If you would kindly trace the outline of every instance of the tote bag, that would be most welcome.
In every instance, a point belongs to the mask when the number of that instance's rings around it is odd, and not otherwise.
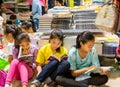
[[[118,13],[117,9],[114,4],[110,3],[112,4],[109,3],[106,3],[101,9],[98,13],[96,17],[95,24],[97,28],[105,31],[112,32],[114,33],[117,29],[117,28],[118,22],[117,24],[118,20]]]

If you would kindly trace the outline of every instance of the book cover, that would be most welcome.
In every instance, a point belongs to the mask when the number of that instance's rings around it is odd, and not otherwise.
[[[64,55],[60,58],[56,57],[55,55],[51,55],[48,59],[50,61],[55,59],[59,61],[60,62],[64,61],[62,60],[67,60],[68,56],[66,54]]]
[[[56,60],[60,61],[59,58],[54,55],[51,55],[48,59],[49,61]]]

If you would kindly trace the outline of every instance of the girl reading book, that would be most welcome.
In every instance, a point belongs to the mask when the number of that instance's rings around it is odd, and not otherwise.
[[[28,33],[30,37],[31,43],[38,47],[38,42],[39,38],[37,36],[35,32],[36,32],[36,30],[34,26],[34,24],[32,20],[28,21],[24,21],[21,26],[22,33],[23,32],[24,32]]]
[[[68,61],[70,62],[71,68],[70,66],[71,73],[74,78],[72,81],[72,78],[68,79],[70,78],[65,78],[60,76],[56,77],[56,81],[59,82],[61,82],[61,86],[62,85],[66,87],[88,87],[89,85],[93,85],[91,86],[94,87],[104,84],[108,81],[108,78],[106,74],[110,71],[109,70],[105,70],[101,69],[101,72],[98,72],[98,69],[95,68],[98,67],[100,67],[99,59],[98,58],[95,48],[93,47],[95,42],[95,38],[92,33],[88,31],[84,31],[84,32],[78,34],[77,38],[76,39],[76,46],[70,49],[68,57]],[[94,70],[95,69],[96,69],[96,73],[92,73],[90,72]]]
[[[15,40],[15,47],[13,49],[13,58],[14,58],[10,65],[10,67],[7,75],[5,87],[11,87],[11,85],[13,78],[17,80],[21,80],[22,86],[23,87],[28,87],[28,80],[32,78],[34,74],[35,65],[36,65],[35,61],[37,53],[37,48],[33,46],[30,42],[30,39],[28,34],[24,33],[20,33],[16,39]],[[25,56],[25,59],[22,57],[22,59],[21,61],[18,57],[19,54],[22,54],[19,56],[24,56],[23,55]],[[30,54],[32,55],[31,57],[26,55]]]
[[[31,87],[40,87],[41,83],[45,81],[45,79],[49,79],[50,80],[46,83],[50,83],[52,79],[52,83],[54,83],[56,76],[64,73],[69,70],[70,65],[68,61],[66,60],[67,58],[67,50],[66,50],[64,46],[63,48],[63,38],[64,38],[63,34],[61,30],[53,30],[50,35],[49,42],[49,43],[42,47],[41,48],[38,53],[36,61],[38,64],[37,68],[38,72],[38,75],[36,79],[32,82]]]

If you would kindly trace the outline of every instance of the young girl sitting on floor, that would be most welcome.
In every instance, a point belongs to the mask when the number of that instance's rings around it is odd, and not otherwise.
[[[8,45],[8,62],[12,63],[10,62],[13,60],[13,56],[12,51],[14,45],[15,39],[20,32],[19,28],[17,26],[13,25],[6,25],[6,28],[4,30],[4,35],[8,42],[7,47]]]
[[[29,35],[25,33],[20,33],[22,34],[19,34],[17,38],[15,40],[15,46],[13,50],[13,58],[14,58],[10,65],[10,67],[7,75],[5,87],[11,87],[11,85],[13,78],[17,80],[21,80],[22,86],[23,87],[27,87],[28,83],[28,80],[33,77],[34,73],[34,71],[36,64],[35,66],[35,61],[37,53],[37,48],[32,45],[31,46]],[[27,56],[22,58],[21,56],[21,58],[18,56],[28,55],[28,54],[32,56]]]
[[[45,81],[46,78],[49,78],[49,83],[51,79],[54,82],[57,75],[63,74],[64,73],[69,70],[70,65],[68,61],[66,60],[67,58],[67,51],[63,46],[63,39],[64,37],[62,31],[58,30],[53,30],[51,33],[49,40],[49,42],[51,43],[47,44],[40,49],[38,53],[36,61],[38,64],[37,71],[38,69],[38,74],[37,78],[33,81],[31,87],[40,87],[41,83]]]
[[[101,68],[100,70],[96,70],[94,73],[89,71],[92,69],[96,69],[94,68],[100,67],[100,65],[97,53],[95,47],[94,49],[95,38],[92,33],[88,31],[84,31],[84,32],[78,34],[77,38],[76,39],[76,43],[75,47],[72,47],[69,52],[68,57],[68,61],[70,62],[71,68],[70,66],[71,73],[74,78],[67,78],[59,76],[56,77],[56,80],[59,84],[64,86],[65,87],[86,87],[90,86],[91,87],[90,85],[92,85],[92,87],[94,87],[104,84],[108,81],[108,78],[106,74],[110,71],[108,70],[106,70]]]

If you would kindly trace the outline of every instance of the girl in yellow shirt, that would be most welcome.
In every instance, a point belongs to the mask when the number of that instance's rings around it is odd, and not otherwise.
[[[63,46],[63,39],[64,37],[62,31],[58,30],[53,30],[51,33],[49,40],[49,42],[51,43],[47,44],[40,49],[37,56],[36,61],[38,64],[37,71],[38,69],[38,74],[37,78],[33,81],[31,87],[40,87],[41,83],[44,81],[45,81],[46,78],[49,78],[49,81],[47,82],[55,81],[56,76],[61,74],[69,70],[70,66],[69,62],[67,60],[67,51]]]

